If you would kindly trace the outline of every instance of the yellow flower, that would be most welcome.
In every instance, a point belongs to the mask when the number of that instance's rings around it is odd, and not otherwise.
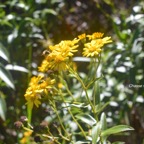
[[[64,86],[62,83],[58,83],[58,88],[62,89]]]
[[[24,136],[23,137],[20,141],[20,144],[26,144],[28,140],[29,136],[30,137],[32,133],[32,131],[26,131],[25,133],[24,131]]]
[[[40,85],[40,89],[44,90],[47,89],[51,89],[55,82],[55,80],[48,77],[48,78],[45,79],[41,81]]]
[[[49,68],[52,70],[58,70],[56,71],[66,70],[67,68],[67,63],[69,62],[69,58],[72,57],[74,52],[77,52],[77,47],[79,46],[74,44],[77,44],[79,40],[75,39],[71,41],[70,40],[62,41],[58,44],[54,46],[51,46],[49,47],[52,52],[48,55],[46,59],[49,63]]]
[[[84,33],[85,34],[78,35],[78,37],[81,41],[82,40],[86,38],[86,34]]]
[[[75,39],[71,41],[69,40],[62,41],[58,44],[54,46],[50,46],[49,48],[51,48],[49,49],[53,51],[51,52],[55,51],[60,52],[65,55],[66,54],[68,54],[66,55],[70,57],[73,56],[73,53],[78,51],[75,49],[79,46],[74,44],[77,44],[79,40],[77,39]]]
[[[93,40],[90,42],[85,44],[85,48],[83,50],[83,56],[89,57],[93,57],[99,55],[102,50],[102,48],[105,44],[110,43],[112,42],[111,37],[105,37],[101,39],[100,38],[98,39]]]
[[[62,70],[66,70],[67,69],[67,65],[68,59],[69,61],[68,54],[67,53],[57,52],[58,51],[53,51],[47,58],[48,62],[49,60],[50,65],[50,69],[53,70],[61,71]]]
[[[102,40],[104,44],[111,43],[112,42],[111,37],[104,37]]]
[[[39,67],[38,68],[40,72],[44,72],[48,71],[50,67],[50,64],[45,58],[42,62],[41,66]]]
[[[93,40],[98,38],[102,38],[104,34],[105,33],[96,32],[91,35],[87,35],[87,37],[90,39],[88,40]]]
[[[40,98],[41,100],[41,94],[46,91],[50,89],[51,87],[52,89],[52,87],[55,82],[55,80],[53,79],[51,80],[50,78],[46,78],[45,80],[44,76],[40,75],[37,77],[32,77],[28,88],[26,91],[25,95],[24,96],[27,102],[27,104],[31,106],[32,108],[34,104],[36,107],[40,107],[39,106],[41,103]]]
[[[75,39],[71,41],[69,40],[61,41],[60,43],[53,46],[49,46],[49,48],[51,51],[51,53],[50,54],[46,56],[45,60],[43,60],[43,61],[40,67],[39,66],[39,71],[44,72],[48,71],[49,70],[55,70],[59,71],[62,70],[66,70],[67,68],[67,63],[69,62],[70,58],[70,56],[71,58],[76,51],[77,53],[77,49],[78,45],[76,44],[80,41],[77,39]]]

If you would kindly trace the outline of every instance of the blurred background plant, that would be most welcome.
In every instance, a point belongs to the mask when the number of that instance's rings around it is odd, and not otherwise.
[[[70,39],[84,32],[91,33],[98,31],[111,35],[114,40],[113,44],[106,48],[102,56],[102,67],[104,78],[101,82],[100,87],[101,99],[105,102],[110,101],[110,106],[104,111],[107,115],[107,121],[109,126],[120,124],[127,124],[133,126],[136,130],[129,136],[124,136],[118,135],[109,137],[111,141],[114,141],[120,139],[129,144],[143,143],[144,136],[144,118],[142,112],[144,109],[143,105],[144,101],[144,88],[131,86],[128,84],[137,85],[143,85],[144,73],[143,65],[144,55],[143,47],[144,43],[144,2],[141,0],[134,1],[136,0],[117,1],[105,0],[101,1],[95,0],[74,0],[70,1],[60,0],[29,0],[25,1],[11,0],[1,0],[0,3],[0,109],[0,143],[16,143],[21,136],[21,131],[16,131],[13,124],[21,116],[26,114],[26,110],[25,101],[23,96],[27,87],[29,80],[32,75],[37,75],[37,67],[41,62],[42,58],[41,53],[48,45],[57,43],[64,39]],[[33,118],[34,122],[33,125],[37,125],[51,112],[49,108],[42,107],[34,111]],[[78,61],[78,69],[80,72],[84,71],[87,75],[86,65],[87,67],[87,62],[80,60],[82,59],[75,60]]]

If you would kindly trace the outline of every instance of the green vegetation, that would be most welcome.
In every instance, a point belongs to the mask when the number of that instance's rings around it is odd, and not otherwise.
[[[63,144],[76,143],[94,143],[105,144],[107,142],[115,144],[120,144],[124,142],[127,144],[139,144],[144,143],[144,118],[143,114],[144,108],[144,51],[144,3],[142,0],[120,1],[104,0],[100,1],[96,0],[21,0],[1,0],[0,3],[0,144],[7,144],[22,143],[22,139],[28,135],[26,139],[27,143],[59,143]],[[59,43],[63,40],[72,40],[81,34],[85,33],[90,35],[95,32],[99,32],[104,33],[104,37],[110,36],[113,42],[103,47],[101,55],[94,61],[90,62],[90,59],[82,57],[83,46],[82,42],[78,51],[74,54],[73,59],[77,66],[69,64],[72,68],[68,72],[62,73],[50,71],[46,74],[54,78],[57,74],[57,83],[53,89],[51,95],[56,94],[54,98],[50,96],[43,98],[39,107],[33,106],[31,111],[27,107],[25,98],[25,94],[32,76],[38,76],[40,72],[38,68],[41,64],[46,55],[50,55],[47,49],[50,45],[55,45]],[[86,91],[87,94],[83,93],[82,90]],[[77,72],[72,71],[77,69]]]

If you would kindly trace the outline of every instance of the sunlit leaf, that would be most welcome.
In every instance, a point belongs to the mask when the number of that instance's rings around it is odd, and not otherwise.
[[[104,112],[101,114],[100,120],[101,124],[101,129],[102,131],[106,129],[107,129],[107,125],[106,116]],[[108,137],[104,136],[102,138],[103,142],[106,142],[106,138]]]
[[[94,105],[96,105],[100,103],[100,98],[99,85],[97,81],[94,83],[92,96]]]
[[[85,105],[84,103],[80,103],[76,102],[70,105],[78,108],[86,108],[90,105]]]
[[[57,14],[57,12],[52,9],[47,9],[49,8],[45,9],[42,11],[42,16],[45,16],[47,14],[51,14],[56,16]]]
[[[24,72],[28,73],[28,69],[25,68],[21,66],[9,64],[4,67],[8,70],[12,70]]]
[[[92,116],[88,114],[83,114],[85,113],[81,114],[83,113],[76,115],[76,118],[89,125],[92,126],[96,123],[96,121]]]
[[[90,62],[90,58],[82,57],[75,57],[74,56],[73,61],[80,62]]]
[[[7,61],[9,61],[9,54],[6,48],[0,43],[0,57],[1,57]]]
[[[5,118],[6,108],[6,104],[5,100],[2,96],[2,93],[0,91],[0,116],[3,120],[7,119]]]
[[[96,143],[101,132],[101,123],[99,121],[96,125],[96,127],[95,125],[92,129],[92,144],[96,144]]]
[[[126,131],[135,130],[131,127],[126,125],[117,125],[119,126],[115,126],[104,131],[103,130],[101,135],[104,136],[109,136],[109,135],[118,133]]]
[[[15,89],[14,83],[11,75],[9,72],[9,71],[6,70],[2,64],[0,64],[0,78],[5,82],[7,86],[12,87],[10,88]]]
[[[102,125],[101,129],[104,130],[108,127],[107,126],[106,116],[104,112],[101,114],[100,120]]]

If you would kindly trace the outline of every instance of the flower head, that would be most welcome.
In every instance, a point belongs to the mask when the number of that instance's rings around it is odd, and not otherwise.
[[[98,32],[93,33],[92,35],[88,35],[86,36],[90,39],[88,40],[93,40],[98,38],[102,38],[104,34],[105,33]]]
[[[60,43],[55,45],[56,46],[52,46],[48,47],[50,48],[50,51],[51,49],[53,53],[53,51],[62,52],[60,53],[65,54],[66,52],[67,56],[71,57],[72,55],[73,57],[73,53],[78,51],[75,49],[79,46],[74,44],[77,44],[79,40],[75,39],[71,41],[69,40],[61,41]]]
[[[77,50],[78,45],[77,44],[79,40],[77,39],[75,39],[71,41],[69,40],[61,41],[60,43],[53,46],[49,46],[49,48],[51,51],[52,52],[48,55],[47,55],[45,59],[42,63],[41,67],[39,67],[39,69],[42,73],[43,72],[50,70],[57,70],[57,71],[61,70],[65,70],[67,69],[67,65],[69,61],[70,57],[72,57]]]
[[[86,38],[86,34],[84,33],[85,34],[78,35],[78,37],[81,41],[82,40]]]
[[[45,72],[49,70],[50,66],[49,62],[48,62],[45,58],[42,62],[41,66],[39,67],[38,68],[40,72]]]
[[[95,33],[91,36],[88,35],[89,39],[93,39],[92,40],[84,45],[85,46],[83,50],[83,56],[89,57],[93,57],[99,55],[102,50],[102,48],[105,44],[110,43],[112,42],[111,37],[109,37],[99,38],[103,36],[103,34],[101,33]]]
[[[50,78],[46,78],[45,80],[44,76],[40,75],[37,77],[32,77],[28,88],[26,91],[25,95],[24,96],[27,102],[27,104],[31,106],[32,108],[34,104],[36,107],[40,107],[39,106],[41,103],[40,98],[41,100],[41,94],[45,92],[47,90],[51,88],[52,88],[52,86],[55,82],[55,80],[53,79],[51,80]]]

